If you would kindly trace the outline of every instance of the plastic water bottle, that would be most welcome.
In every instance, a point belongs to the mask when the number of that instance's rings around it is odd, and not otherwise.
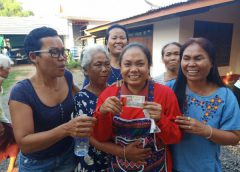
[[[88,154],[89,146],[89,138],[85,137],[83,138],[74,138],[75,141],[74,152],[76,156],[84,157],[85,156]]]

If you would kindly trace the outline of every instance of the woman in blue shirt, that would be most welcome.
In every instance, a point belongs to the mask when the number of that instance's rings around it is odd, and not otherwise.
[[[173,88],[178,99],[180,108],[184,116],[177,117],[175,121],[184,132],[183,140],[178,144],[172,146],[173,160],[173,171],[182,172],[221,172],[221,165],[219,157],[220,151],[220,145],[235,145],[239,143],[240,125],[240,110],[236,99],[231,90],[224,86],[217,69],[215,51],[213,46],[206,38],[190,38],[183,46],[181,50],[180,62],[181,66],[175,84]]]
[[[95,119],[91,117],[78,117],[71,120],[71,116],[74,110],[74,101],[73,97],[77,90],[78,90],[73,83],[73,78],[71,73],[65,69],[68,50],[64,48],[64,45],[56,30],[46,27],[41,27],[33,30],[26,36],[24,46],[27,54],[30,60],[34,65],[36,70],[32,77],[18,82],[12,89],[9,100],[9,105],[13,127],[14,134],[17,143],[21,151],[19,158],[19,171],[24,172],[34,172],[59,171],[70,172],[75,169],[77,163],[73,153],[73,141],[72,137],[86,137],[90,135]]]
[[[110,61],[110,73],[107,82],[110,85],[123,79],[120,72],[119,59],[121,53],[123,49],[128,43],[129,42],[129,38],[127,29],[123,26],[118,24],[114,24],[107,29],[105,39],[105,44],[109,53]],[[83,84],[83,87],[87,85],[89,82],[89,81],[86,77]]]

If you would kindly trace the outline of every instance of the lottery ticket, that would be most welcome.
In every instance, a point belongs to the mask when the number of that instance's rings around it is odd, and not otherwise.
[[[139,108],[143,108],[143,104],[145,101],[145,96],[131,95],[121,95],[121,98],[120,99],[122,103],[122,106],[131,107]]]

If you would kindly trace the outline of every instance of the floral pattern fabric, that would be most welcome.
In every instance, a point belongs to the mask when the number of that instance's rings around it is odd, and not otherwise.
[[[223,87],[218,88],[212,95],[206,96],[201,96],[193,92],[187,87],[186,90],[186,102],[184,110],[184,115],[194,118],[203,123],[217,129],[226,130],[240,130],[240,110],[235,97],[230,89]],[[220,145],[210,141],[203,137],[196,135],[188,133],[184,133],[183,140],[178,144],[172,145],[171,149],[173,154],[173,163],[174,169],[178,171],[191,172],[197,171],[198,172],[204,172],[208,171],[221,172],[221,163],[219,158],[220,154]],[[188,163],[188,166],[184,165]]]
[[[90,145],[88,155],[87,155],[84,157],[79,157],[79,163],[77,168],[77,172],[106,172],[109,166],[109,162],[110,160],[109,155],[101,151]],[[76,110],[75,114],[85,114],[92,117],[96,107],[96,104],[98,97],[91,92],[85,89],[82,89],[75,97]]]

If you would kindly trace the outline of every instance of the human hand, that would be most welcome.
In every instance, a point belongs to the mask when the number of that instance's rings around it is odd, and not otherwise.
[[[204,137],[208,137],[211,129],[204,124],[197,120],[193,118],[184,116],[177,116],[175,122],[178,124],[179,128],[183,129],[185,132],[194,134],[199,135]]]
[[[146,109],[149,114],[150,118],[154,119],[157,123],[160,119],[162,110],[162,109],[161,105],[155,102],[150,102],[146,101],[145,103],[144,101],[143,108],[145,111]]]
[[[85,115],[80,115],[75,118],[71,119],[67,124],[66,122],[67,127],[66,130],[68,134],[69,135],[73,137],[88,137],[90,136],[96,121],[96,118],[87,116]]]
[[[136,141],[132,143],[131,143],[125,147],[125,158],[130,161],[137,162],[139,164],[146,164],[146,161],[145,160],[150,156],[151,152],[151,148],[144,148],[143,149],[142,144],[140,141]]]
[[[4,134],[5,130],[4,126],[3,125],[1,121],[0,123],[0,136],[2,136]]]
[[[110,96],[112,97],[108,97],[101,106],[99,110],[102,114],[105,114],[109,112],[113,114],[119,114],[121,112],[122,108],[120,100],[115,96]]]

